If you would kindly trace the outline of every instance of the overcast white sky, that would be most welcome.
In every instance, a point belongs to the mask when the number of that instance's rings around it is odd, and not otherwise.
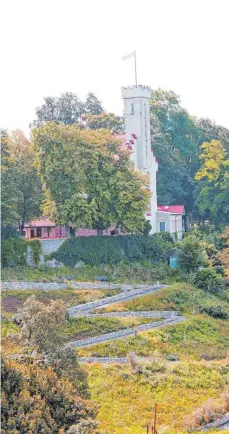
[[[12,129],[19,128],[28,133],[28,125],[35,117],[35,107],[42,104],[43,96],[57,96],[66,91],[73,91],[83,98],[88,91],[93,91],[103,103],[105,109],[120,114],[122,113],[121,86],[134,84],[133,61],[122,62],[121,56],[137,49],[138,67],[138,83],[156,88],[171,89],[180,95],[183,106],[192,114],[201,117],[208,117],[220,124],[229,128],[229,68],[228,64],[229,50],[229,0],[81,0],[3,0],[1,6],[1,68],[0,127]]]

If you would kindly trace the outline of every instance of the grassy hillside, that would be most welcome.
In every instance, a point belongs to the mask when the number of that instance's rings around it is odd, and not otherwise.
[[[129,367],[124,365],[118,366],[112,365],[102,366],[97,364],[85,366],[87,373],[93,400],[97,401],[100,405],[98,417],[101,423],[101,433],[106,434],[144,434],[146,422],[152,419],[154,405],[158,402],[158,427],[160,434],[179,434],[187,432],[184,425],[184,416],[200,406],[210,397],[217,400],[224,389],[229,380],[229,369],[225,367],[225,361],[219,362],[203,362],[151,363],[145,367],[141,373],[136,373]]]
[[[169,287],[152,294],[121,303],[108,306],[103,310],[108,311],[178,310],[187,318],[185,322],[168,326],[162,329],[141,332],[135,336],[79,349],[78,356],[128,356],[132,350],[139,356],[146,356],[146,360],[141,359],[137,364],[107,365],[93,363],[83,365],[83,369],[87,372],[92,399],[100,405],[98,417],[100,424],[100,434],[143,434],[146,430],[146,422],[152,419],[154,405],[158,402],[158,434],[184,434],[188,432],[185,418],[211,398],[217,403],[222,401],[221,395],[228,390],[229,380],[229,363],[228,359],[229,343],[229,300],[225,291],[218,296],[207,293],[185,283],[177,283]],[[9,335],[19,332],[19,327],[9,321],[12,314],[31,294],[36,294],[41,301],[48,303],[52,299],[63,299],[68,306],[107,296],[107,291],[87,290],[65,290],[61,291],[3,291],[3,315],[7,318],[2,322],[3,350],[5,354],[15,354],[24,351]],[[144,318],[127,317],[123,318],[108,318],[79,318],[68,320],[65,326],[65,332],[69,339],[78,339],[102,334],[153,320]],[[215,434],[225,431],[215,430]]]

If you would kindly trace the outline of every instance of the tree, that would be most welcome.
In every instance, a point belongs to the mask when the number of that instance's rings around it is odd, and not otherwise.
[[[204,142],[210,142],[213,140],[219,140],[223,145],[228,154],[229,152],[229,131],[227,128],[217,125],[213,122],[210,120],[206,118],[202,118],[200,119],[196,119],[196,124],[198,128],[198,133],[199,137],[198,142],[200,147]]]
[[[90,92],[87,96],[86,101],[84,105],[84,109],[87,114],[96,115],[98,115],[104,112],[103,108],[100,101],[98,100],[94,94]]]
[[[148,179],[135,170],[129,158],[129,151],[122,149],[118,140],[107,131],[103,130],[98,131],[80,130],[73,126],[68,126],[52,124],[48,124],[34,131],[34,142],[38,169],[45,187],[46,199],[44,203],[44,210],[55,222],[68,223],[70,220],[75,227],[86,227],[96,229],[99,233],[113,224],[118,228],[131,232],[138,232],[143,229],[145,220],[144,213],[147,209],[150,193],[145,189]]]
[[[152,92],[150,106],[152,139],[152,148],[159,162],[159,166],[157,180],[158,203],[166,205],[177,203],[181,203],[185,205],[186,213],[194,214],[193,191],[193,177],[198,167],[196,163],[198,154],[198,148],[197,144],[198,132],[194,119],[180,106],[179,97],[172,91],[165,91],[159,89]]]
[[[42,189],[42,185],[36,169],[34,165],[34,154],[32,146],[21,131],[17,130],[8,135],[3,139],[3,150],[4,154],[3,165],[4,165],[2,177],[2,205],[3,209],[2,220],[3,224],[15,224],[21,222],[21,230],[23,230],[25,222],[40,216],[41,213],[40,208],[41,202],[43,198]]]
[[[201,242],[199,238],[194,235],[189,235],[181,242],[177,243],[177,249],[176,254],[179,266],[183,271],[187,272],[196,271],[200,265],[201,266],[206,265],[208,261],[206,253],[204,247]]]
[[[225,229],[225,230],[221,236],[221,237],[224,241],[224,246],[222,250],[218,253],[218,258],[223,266],[224,268],[224,272],[227,279],[229,282],[229,227],[228,225]]]
[[[46,369],[31,363],[19,363],[16,361],[6,361],[3,359],[1,364],[2,392],[1,433],[6,434],[11,432],[17,434],[24,434],[28,433],[35,434],[43,433],[50,434],[58,434],[69,429],[79,427],[78,433],[82,433],[80,427],[87,424],[89,434],[94,432],[96,425],[95,419],[96,413],[96,407],[94,403],[80,397],[77,391],[68,379],[64,378],[58,378],[51,368]]]
[[[220,223],[229,221],[229,159],[225,149],[221,142],[213,139],[210,143],[204,142],[201,146],[202,153],[200,156],[200,160],[204,162],[195,176],[195,180],[201,181],[196,190],[196,204],[198,207],[201,215],[205,218],[210,218],[213,222]]]
[[[79,394],[85,397],[89,397],[88,387],[85,375],[78,363],[76,353],[73,348],[66,346],[67,338],[64,331],[64,327],[67,321],[66,312],[66,308],[62,300],[51,301],[49,305],[45,305],[41,302],[37,300],[35,296],[30,296],[23,305],[13,317],[13,321],[20,325],[19,343],[23,345],[29,345],[31,354],[38,358],[43,354],[45,364],[50,365],[59,378],[67,378],[73,383]]]
[[[14,174],[13,167],[10,156],[9,139],[9,133],[5,130],[0,130],[1,140],[1,220],[2,224],[7,225],[13,225],[19,220],[20,216],[18,212],[19,199],[17,186],[14,180]]]
[[[52,122],[68,124],[72,124],[77,123],[80,121],[82,113],[84,113],[84,106],[77,96],[77,95],[71,92],[67,92],[60,95],[60,97],[44,97],[45,103],[41,107],[37,107],[36,110],[37,119],[32,122],[31,127],[38,127],[45,124],[47,122]]]
[[[124,131],[124,118],[116,115],[112,113],[107,113],[103,112],[99,114],[88,114],[83,116],[82,119],[85,123],[86,128],[94,130],[103,129],[111,130],[110,131],[111,133],[116,134],[122,134]]]

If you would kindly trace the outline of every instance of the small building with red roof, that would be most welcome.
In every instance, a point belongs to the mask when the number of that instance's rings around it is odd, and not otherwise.
[[[183,234],[185,230],[184,225],[184,217],[185,211],[183,205],[157,205],[157,232],[169,232],[173,238],[177,238],[177,240],[182,240]]]

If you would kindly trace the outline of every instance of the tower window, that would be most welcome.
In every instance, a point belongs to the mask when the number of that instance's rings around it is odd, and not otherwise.
[[[131,114],[134,115],[134,105],[135,104],[131,103]]]

